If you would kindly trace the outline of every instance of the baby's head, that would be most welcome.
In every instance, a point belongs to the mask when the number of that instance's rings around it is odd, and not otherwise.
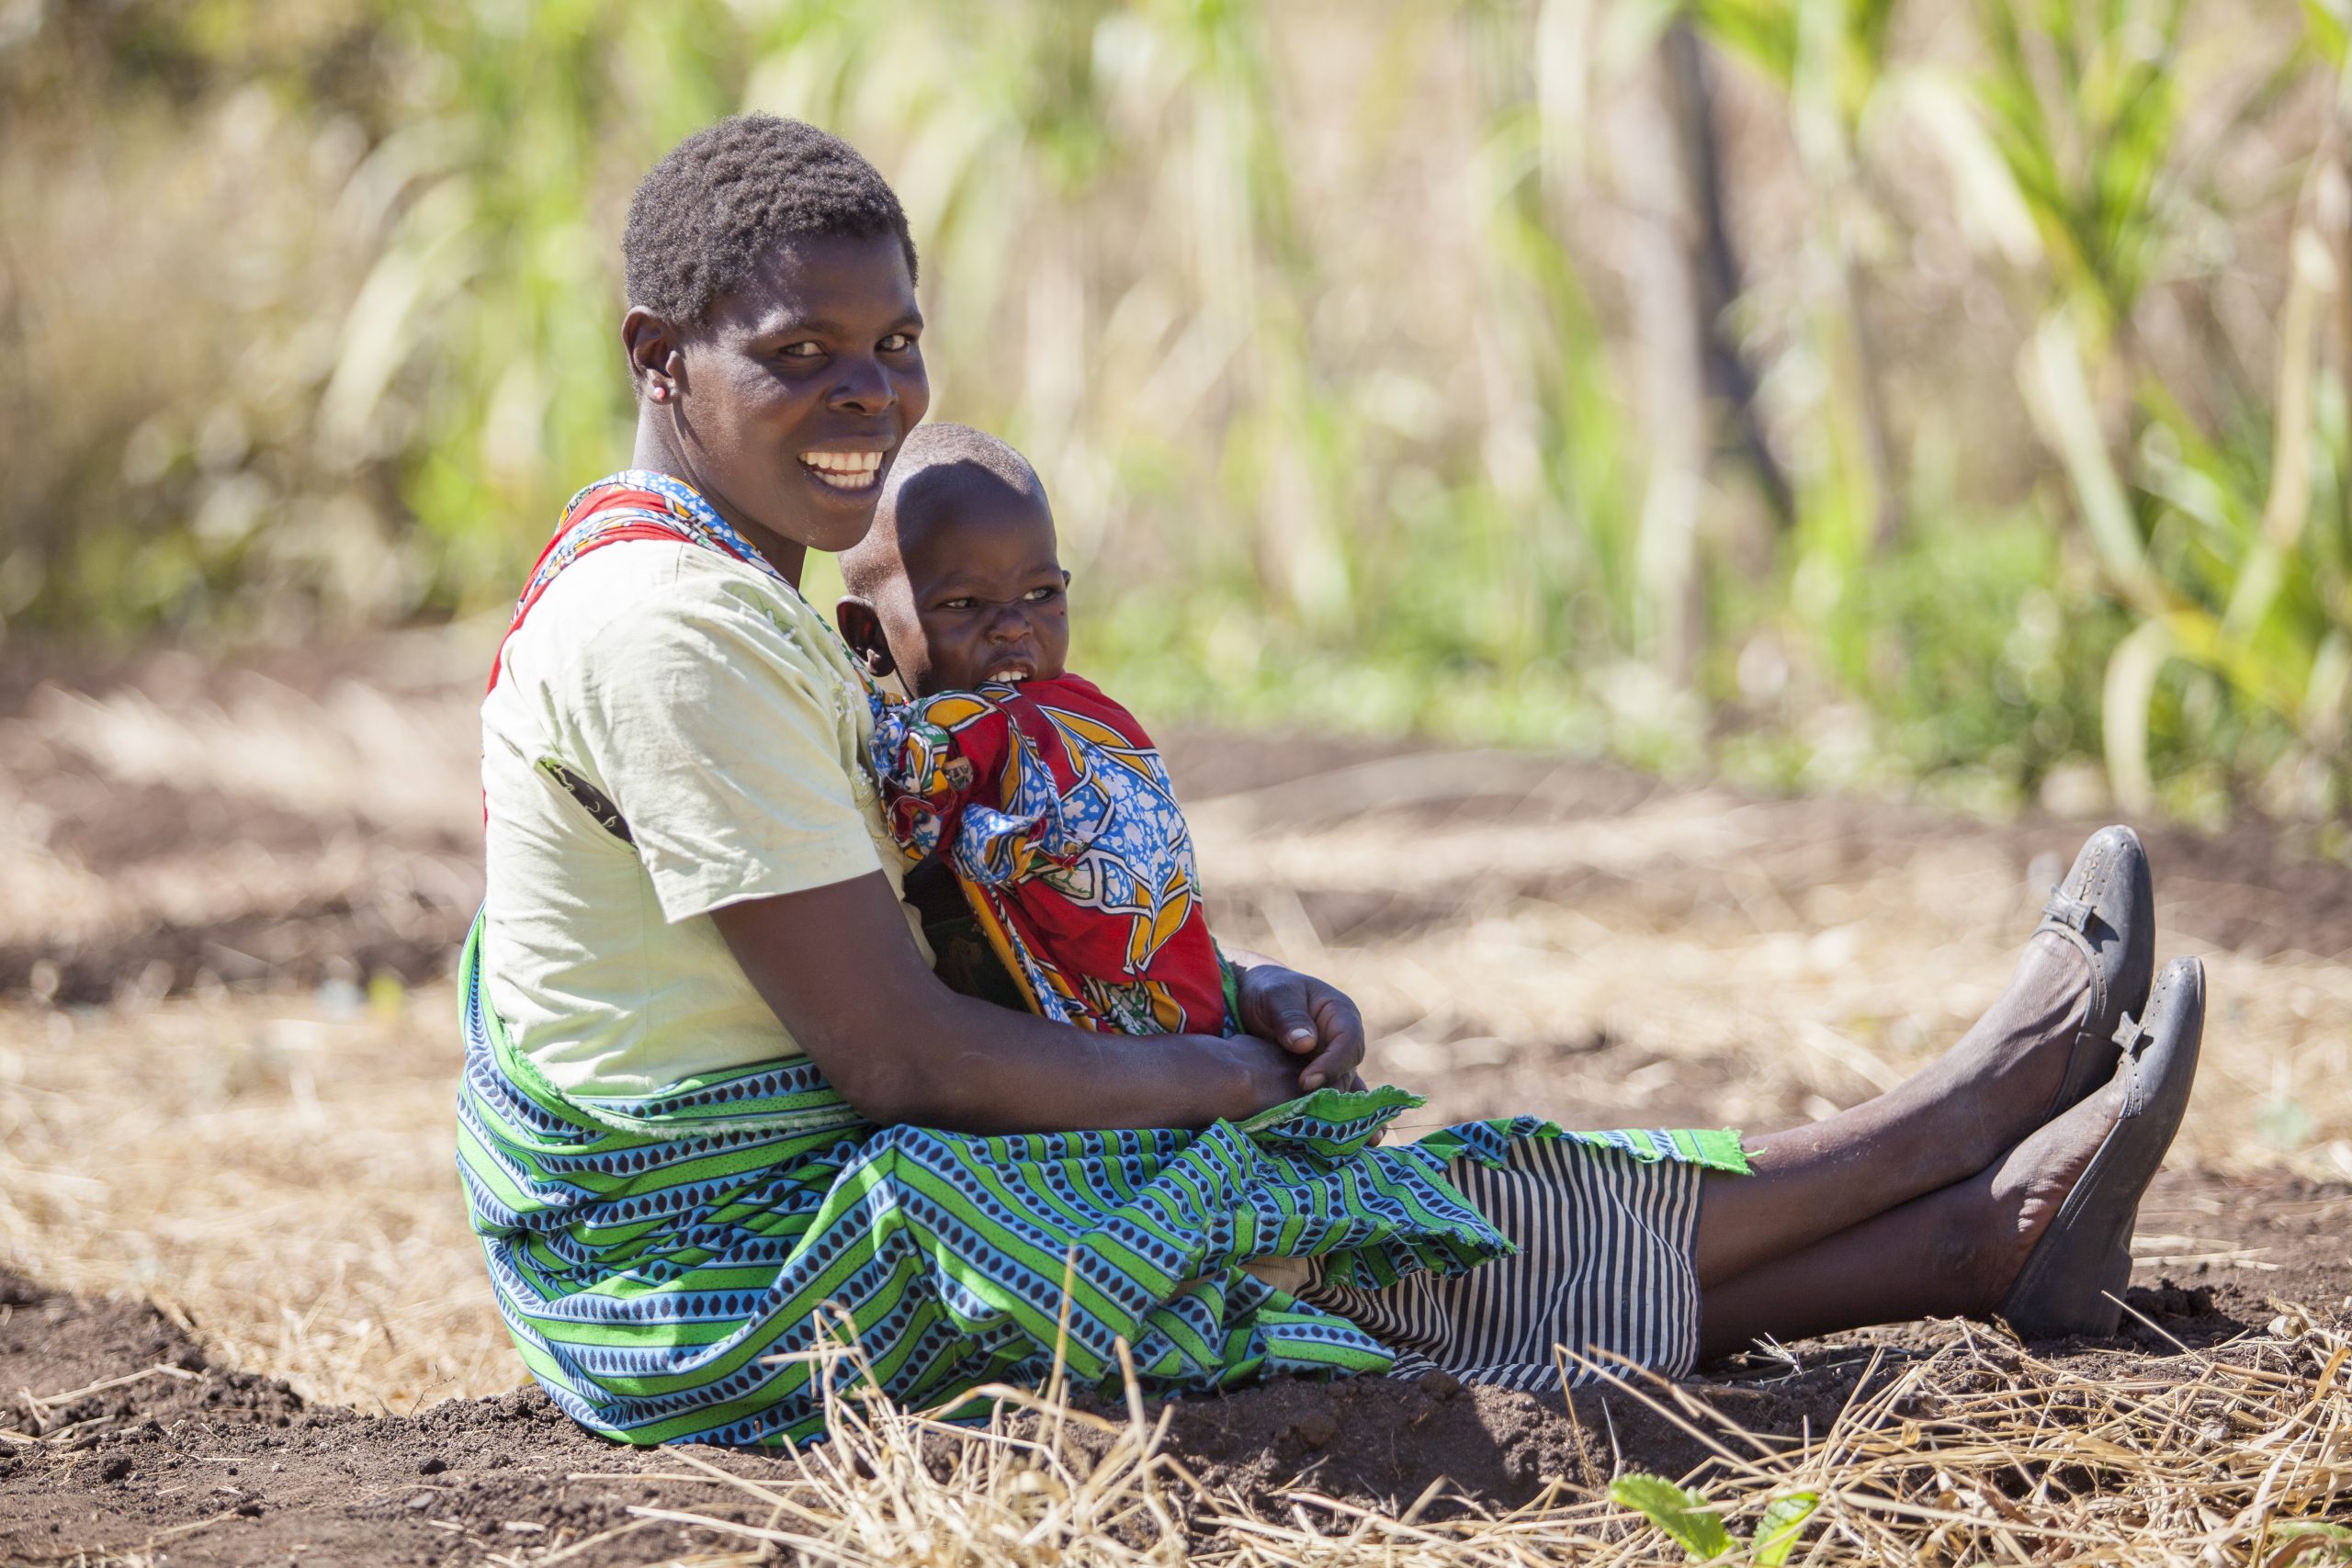
[[[836,608],[843,637],[877,676],[896,671],[915,696],[971,688],[988,681],[1049,679],[1062,674],[1068,642],[1065,592],[1069,575],[1058,564],[1053,519],[1042,484],[1029,464],[1007,443],[965,425],[924,424],[909,433],[891,468],[869,534],[840,558],[847,594]]]

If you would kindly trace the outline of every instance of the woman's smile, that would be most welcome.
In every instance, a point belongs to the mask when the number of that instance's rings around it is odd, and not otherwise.
[[[887,453],[882,450],[809,450],[799,455],[799,462],[830,489],[858,496],[877,491]]]

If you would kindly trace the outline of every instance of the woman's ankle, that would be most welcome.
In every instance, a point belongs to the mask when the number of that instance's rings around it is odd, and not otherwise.
[[[2030,1229],[2017,1195],[1997,1192],[1993,1171],[1953,1189],[1955,1198],[1929,1253],[1930,1265],[1953,1301],[1952,1314],[1981,1318],[1990,1315],[2020,1271],[2040,1227]]]
[[[2116,1116],[2111,1097],[2095,1096],[2025,1139],[1983,1179],[1984,1198],[1980,1211],[1982,1271],[1992,1292],[1979,1315],[1986,1314],[2007,1296],[2034,1249],[2058,1216],[2078,1180],[2086,1174]]]

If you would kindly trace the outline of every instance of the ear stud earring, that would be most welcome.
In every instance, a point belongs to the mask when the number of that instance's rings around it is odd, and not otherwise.
[[[650,386],[650,395],[653,400],[660,402],[668,400],[670,394],[669,389],[662,384],[656,383]]]

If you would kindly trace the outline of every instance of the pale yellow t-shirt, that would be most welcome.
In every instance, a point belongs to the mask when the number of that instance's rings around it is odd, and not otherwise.
[[[863,755],[872,720],[845,648],[800,595],[758,570],[695,545],[630,540],[586,553],[557,576],[505,647],[500,678],[483,705],[487,878],[482,954],[487,1000],[519,1049],[563,1090],[588,1095],[637,1095],[691,1076],[800,1054],[729,952],[709,912],[736,901],[808,890],[884,870],[895,892],[902,875]],[[635,846],[614,835],[543,763],[567,768],[619,809]]]

